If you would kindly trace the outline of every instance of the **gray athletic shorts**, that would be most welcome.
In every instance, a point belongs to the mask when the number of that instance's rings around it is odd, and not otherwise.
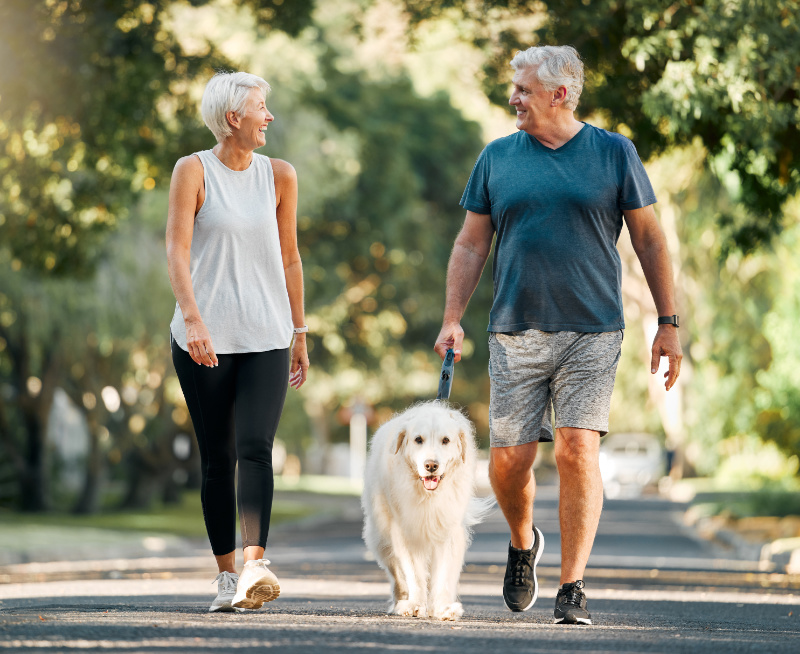
[[[554,440],[550,405],[555,410],[555,428],[568,427],[596,430],[602,435],[607,434],[611,398],[623,337],[623,330],[597,333],[567,332],[547,332],[532,329],[513,333],[491,333],[489,338],[490,411],[490,446],[495,447],[508,447],[536,441],[550,442]]]

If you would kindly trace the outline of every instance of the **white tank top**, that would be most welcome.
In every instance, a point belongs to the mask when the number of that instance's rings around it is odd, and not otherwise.
[[[210,149],[196,153],[204,168],[205,200],[195,219],[191,246],[190,269],[192,284],[200,314],[210,333],[216,354],[256,352],[288,348],[292,337],[291,312],[282,261],[276,214],[276,198],[273,170],[269,157],[254,153],[250,166],[245,171],[234,171],[225,166]],[[187,350],[185,323],[180,307],[177,303],[171,325],[172,336],[182,349]]]

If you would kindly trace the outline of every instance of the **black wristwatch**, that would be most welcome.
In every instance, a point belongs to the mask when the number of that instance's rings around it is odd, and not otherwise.
[[[658,316],[658,325],[667,324],[675,326],[676,328],[679,327],[679,315],[674,315],[670,316]]]

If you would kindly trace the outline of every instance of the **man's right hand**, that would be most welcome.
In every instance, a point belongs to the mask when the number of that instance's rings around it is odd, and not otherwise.
[[[461,361],[461,353],[464,336],[464,332],[459,323],[455,323],[444,323],[435,344],[434,349],[437,354],[444,360],[448,349],[453,349],[455,362]]]

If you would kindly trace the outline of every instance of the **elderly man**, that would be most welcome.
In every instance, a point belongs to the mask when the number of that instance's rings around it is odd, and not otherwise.
[[[452,347],[459,361],[464,333],[459,324],[497,235],[493,264],[494,300],[490,315],[490,480],[511,532],[503,596],[511,611],[527,611],[539,596],[535,568],[543,552],[543,536],[532,520],[536,484],[532,469],[539,441],[555,442],[555,456],[560,480],[561,578],[555,606],[555,623],[591,624],[582,581],[602,511],[603,491],[599,467],[599,438],[607,433],[610,402],[623,336],[624,322],[621,295],[621,262],[616,246],[624,217],[658,311],[660,324],[652,348],[651,373],[656,373],[662,355],[670,359],[665,385],[669,391],[678,377],[682,355],[678,336],[671,266],[664,236],[654,213],[655,194],[633,144],[625,137],[576,120],[574,114],[583,85],[583,65],[575,48],[542,46],[519,52],[510,63],[515,71],[509,103],[516,108],[518,133],[491,142],[479,156],[461,201],[468,213],[449,260],[443,325],[434,349],[442,356]]]

